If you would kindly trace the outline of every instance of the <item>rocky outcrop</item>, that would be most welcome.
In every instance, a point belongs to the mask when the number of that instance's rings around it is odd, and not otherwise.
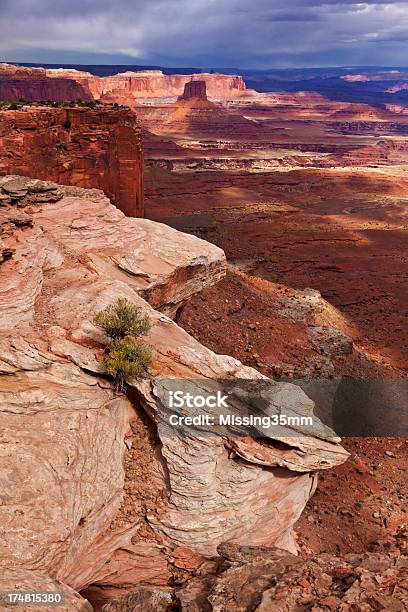
[[[147,149],[150,153],[152,143],[154,149],[159,150],[162,156],[166,149],[165,138],[168,142],[168,136],[179,138],[195,138],[213,142],[218,139],[231,141],[238,140],[243,137],[257,139],[260,133],[259,127],[253,122],[224,108],[223,105],[209,100],[206,96],[204,87],[205,83],[192,81],[187,84],[184,94],[177,99],[173,104],[161,104],[141,106],[138,110],[138,115],[144,128],[149,131],[145,139]],[[187,170],[197,169],[197,165],[187,157],[188,154],[184,146],[185,165]],[[165,163],[171,166],[172,151],[168,151],[164,157]],[[155,136],[163,135],[162,141],[152,142],[151,132]],[[210,167],[213,160],[212,155],[207,162]],[[180,151],[175,154],[179,159]],[[234,163],[230,158],[227,163]],[[204,83],[197,87],[196,83]],[[173,167],[177,168],[177,161]],[[184,160],[180,159],[181,165]]]
[[[100,188],[126,215],[142,217],[144,213],[143,204],[143,153],[140,130],[136,115],[128,109],[120,109],[107,106],[95,108],[78,107],[68,108],[45,108],[26,106],[19,110],[0,110],[0,174],[15,173],[54,181],[68,185],[75,185],[88,188]]]
[[[90,77],[88,73],[78,75],[74,77],[78,82],[83,84],[90,89],[95,99],[102,98],[110,94],[119,94],[127,96],[129,101],[153,98],[169,98],[181,95],[186,84],[192,81],[202,81],[206,83],[208,95],[217,99],[232,98],[244,94],[246,90],[242,77],[219,74],[165,75],[160,69],[151,71],[127,72],[108,77]],[[63,73],[59,72],[57,78],[61,78]],[[50,72],[46,72],[51,76]]]
[[[3,478],[0,511],[1,548],[0,567],[36,571],[60,580],[77,591],[88,587],[100,601],[143,583],[166,589],[170,576],[167,560],[172,550],[184,546],[204,555],[214,555],[218,544],[224,540],[260,545],[276,545],[296,552],[293,526],[314,489],[317,469],[326,469],[344,461],[347,455],[331,432],[319,426],[312,437],[284,430],[285,444],[277,444],[272,430],[265,442],[226,435],[196,437],[162,430],[158,414],[159,390],[168,380],[191,379],[198,389],[211,387],[216,379],[265,381],[261,374],[230,357],[215,354],[198,343],[168,317],[194,293],[218,280],[226,270],[223,251],[198,239],[152,221],[127,218],[98,191],[85,191],[17,177],[0,178],[2,249],[10,253],[0,266],[0,372],[0,459]],[[155,355],[147,377],[132,383],[127,396],[117,392],[99,366],[107,338],[91,323],[92,315],[120,297],[125,297],[148,313],[154,325],[147,339]],[[310,415],[314,404],[295,385],[274,383],[269,389],[266,403]]]
[[[200,612],[204,610],[211,612],[246,612],[250,610],[261,612],[289,612],[333,610],[337,611],[366,610],[402,611],[407,609],[408,603],[407,589],[408,585],[408,559],[397,554],[349,554],[342,557],[326,554],[319,555],[307,561],[289,555],[282,550],[221,545],[219,549],[220,561],[215,570],[207,575],[190,580],[176,595],[182,612]],[[135,612],[141,612],[142,608],[134,606]],[[148,612],[154,608],[146,607],[142,612]]]
[[[397,552],[385,553],[350,554],[339,556],[328,554],[317,555],[312,559],[305,560],[275,548],[239,546],[231,544],[221,544],[218,548],[218,556],[200,566],[180,573],[178,580],[184,585],[176,587],[173,600],[168,592],[152,587],[141,586],[124,596],[110,602],[102,608],[103,612],[156,612],[168,612],[175,607],[182,612],[247,612],[251,610],[259,612],[298,612],[331,610],[341,612],[351,610],[379,610],[401,612],[407,609],[408,559]]]

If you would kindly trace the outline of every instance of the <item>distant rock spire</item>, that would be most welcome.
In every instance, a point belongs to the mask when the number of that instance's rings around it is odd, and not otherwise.
[[[179,97],[179,100],[189,100],[194,99],[207,100],[206,82],[203,80],[193,80],[186,83],[184,87],[183,95]]]

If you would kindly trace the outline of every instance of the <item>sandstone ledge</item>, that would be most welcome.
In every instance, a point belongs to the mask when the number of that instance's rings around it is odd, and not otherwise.
[[[128,218],[112,206],[109,201],[100,191],[60,186],[48,182],[11,176],[0,178],[0,198],[5,198],[4,207],[0,209],[4,224],[16,226],[16,209],[21,212],[28,206],[38,205],[34,211],[35,225],[31,220],[32,232],[25,233],[24,247],[33,248],[32,241],[38,245],[36,257],[48,258],[48,267],[62,267],[65,260],[69,262],[71,253],[81,255],[83,264],[91,274],[127,280],[128,285],[151,303],[153,307],[171,314],[190,296],[220,279],[226,272],[226,260],[222,250],[196,237],[181,233],[167,226],[145,219]],[[7,239],[3,230],[3,249],[13,248],[17,235],[9,235]],[[2,323],[5,328],[14,323],[4,317]],[[13,266],[21,263],[16,255],[13,259]],[[31,259],[29,252],[24,255],[24,262]],[[16,321],[21,316],[16,313]],[[49,206],[42,205],[50,201]]]

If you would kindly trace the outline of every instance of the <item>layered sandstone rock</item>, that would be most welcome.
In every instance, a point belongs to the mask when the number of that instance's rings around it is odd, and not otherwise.
[[[314,489],[317,471],[343,462],[347,456],[330,430],[317,428],[316,437],[287,431],[286,446],[275,448],[273,431],[268,434],[267,446],[255,440],[219,436],[169,435],[156,425],[159,387],[168,379],[198,379],[197,388],[207,388],[216,378],[266,380],[255,370],[204,348],[163,313],[172,313],[194,293],[218,280],[226,270],[223,251],[198,239],[145,219],[127,219],[100,192],[61,187],[36,180],[7,177],[0,179],[2,251],[9,254],[0,265],[1,318],[0,339],[0,451],[3,479],[0,510],[1,568],[36,571],[60,580],[78,591],[93,584],[94,593],[114,595],[141,582],[165,588],[170,576],[166,560],[171,550],[183,544],[204,555],[213,554],[223,540],[254,544],[274,544],[295,551],[293,526]],[[117,392],[101,370],[100,362],[107,339],[91,322],[94,313],[121,297],[125,297],[148,312],[154,325],[147,339],[154,352],[154,361],[146,378],[132,383],[127,397]],[[272,384],[268,400],[283,409],[310,414],[314,404],[294,384]]]
[[[13,75],[21,77],[25,77],[30,78],[34,76],[39,76],[43,77],[47,76],[47,69],[40,67],[32,67],[20,66],[3,62],[0,65],[0,75]]]
[[[86,73],[76,77],[77,81],[86,85],[92,93],[95,99],[100,98],[112,93],[121,93],[127,95],[129,100],[147,98],[167,98],[181,95],[186,84],[192,81],[202,81],[206,83],[208,95],[215,98],[232,98],[242,95],[246,89],[242,77],[219,74],[168,75],[159,70],[151,70],[153,71],[125,72],[109,77],[89,77]]]
[[[150,131],[145,138],[149,151],[152,141],[151,134],[175,137],[180,136],[190,138],[238,140],[242,138],[252,138],[256,140],[261,132],[254,122],[248,120],[244,117],[229,111],[221,104],[210,101],[207,97],[207,89],[205,81],[190,81],[185,86],[183,94],[173,104],[163,103],[157,103],[153,105],[139,107],[138,112],[142,125]],[[159,141],[156,146],[160,148],[162,154],[166,147]]]
[[[19,110],[0,110],[0,174],[15,173],[90,188],[100,188],[128,216],[143,217],[143,153],[140,130],[136,115],[128,109],[120,109],[107,106],[94,108],[79,107],[67,108],[48,108],[26,106]]]

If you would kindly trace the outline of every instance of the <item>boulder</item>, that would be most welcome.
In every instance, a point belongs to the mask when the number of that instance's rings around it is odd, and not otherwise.
[[[9,195],[11,199],[19,199],[23,198],[27,195],[28,191],[27,182],[22,179],[12,179],[2,184],[2,191]]]

